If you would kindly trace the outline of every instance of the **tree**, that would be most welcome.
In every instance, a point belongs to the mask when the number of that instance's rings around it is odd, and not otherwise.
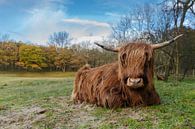
[[[47,67],[45,56],[43,51],[41,47],[32,45],[28,45],[24,44],[20,46],[19,51],[19,62],[17,62],[17,65],[27,70],[31,70],[29,71],[36,70],[40,70],[45,67]]]
[[[55,47],[54,46],[50,46],[48,47],[44,47],[42,48],[45,54],[45,62],[47,65],[50,71],[55,70],[56,66],[55,65],[55,60],[57,56],[57,52]]]
[[[63,32],[56,32],[51,35],[50,34],[49,41],[49,45],[56,46],[54,47],[64,48],[65,47],[70,43],[71,39],[69,33],[65,31],[61,31]]]
[[[55,64],[57,67],[58,68],[62,70],[64,72],[66,72],[67,67],[71,65],[72,61],[72,58],[73,54],[72,56],[72,51],[66,48],[61,48],[59,51],[59,52],[55,59]]]
[[[187,12],[190,11],[191,11],[191,12],[195,17],[195,14],[193,9],[194,3],[195,5],[195,0],[187,0],[183,1],[181,0],[177,0],[176,6],[179,6],[180,3],[181,9],[181,13],[180,26],[178,27],[182,28],[184,26],[184,22],[186,17]],[[175,7],[178,8],[180,7]]]
[[[155,9],[154,5],[150,4],[146,4],[138,6],[132,10],[129,11],[127,15],[121,17],[120,21],[115,25],[112,27],[113,33],[113,38],[119,43],[126,43],[132,41],[142,40],[147,41],[154,41],[155,30],[157,25],[156,21],[157,13],[156,15],[157,10]]]
[[[71,63],[72,54],[70,50],[67,47],[66,49],[67,45],[69,45],[71,40],[73,40],[70,37],[69,33],[65,31],[61,31],[63,32],[56,32],[51,35],[50,34],[49,41],[50,48],[55,48],[57,53],[56,52],[56,56],[54,53],[54,49],[51,51],[53,51],[53,55],[52,57],[48,55],[47,57],[51,59],[51,58],[55,57],[55,59],[54,63],[56,67],[60,69],[64,72],[65,72],[67,68]]]
[[[9,34],[0,34],[0,43],[5,42],[6,42],[10,41],[10,37]]]
[[[126,42],[131,40],[132,37],[130,33],[132,33],[133,28],[132,30],[131,28],[133,27],[131,26],[132,20],[132,16],[131,18],[128,14],[128,16],[125,16],[120,19],[119,23],[118,23],[114,26],[112,28],[113,32],[112,34],[114,39],[120,44],[122,44]]]
[[[172,11],[173,12],[174,22],[175,35],[179,35],[177,34],[185,31],[182,30],[186,29],[184,27],[184,22],[186,18],[187,13],[191,11],[190,10],[193,6],[194,4],[194,0],[187,0],[183,1],[181,0],[177,0],[173,2],[173,6],[172,6],[170,11]],[[182,51],[180,50],[184,48],[179,48],[182,46],[177,43],[179,42],[176,42],[175,47],[175,53],[172,54],[174,54],[175,62],[176,66],[175,64],[175,76],[176,80],[179,80],[180,67],[181,61],[180,61],[182,56],[183,56],[181,52]],[[195,18],[194,19],[195,21]]]
[[[18,58],[17,59],[18,51],[18,47],[16,43],[14,42],[4,42],[0,44],[0,66],[5,70],[11,70],[15,69],[15,63],[17,62]]]
[[[187,34],[184,36],[182,42],[184,43],[178,43],[182,46],[179,46],[183,49],[180,49],[180,54],[181,52],[180,59],[180,70],[182,74],[181,78],[179,78],[179,80],[183,80],[186,76],[188,72],[192,72],[189,74],[193,74],[192,71],[195,70],[195,35],[194,37],[195,33],[195,30],[194,30],[190,28],[185,28],[185,30],[183,30],[183,33]]]

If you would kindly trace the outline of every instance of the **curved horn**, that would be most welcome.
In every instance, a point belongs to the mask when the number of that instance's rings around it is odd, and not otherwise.
[[[171,44],[172,43],[180,37],[184,36],[182,35],[184,34],[181,34],[172,39],[168,41],[162,42],[163,43],[153,44],[151,45],[153,49],[158,49],[166,46]]]
[[[100,47],[108,51],[117,52],[119,52],[119,48],[112,48],[104,46],[96,42],[93,44],[95,44]]]

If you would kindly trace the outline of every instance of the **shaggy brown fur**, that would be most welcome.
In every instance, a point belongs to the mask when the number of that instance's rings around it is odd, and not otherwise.
[[[118,62],[113,63],[94,68],[90,68],[89,66],[85,66],[81,68],[78,72],[76,76],[73,93],[72,92],[72,97],[75,102],[81,102],[79,103],[86,102],[100,106],[111,108],[116,108],[120,107],[146,105],[160,104],[160,99],[154,87],[153,80],[153,50],[151,46],[143,43],[131,43],[122,47],[119,52],[118,57]],[[143,82],[143,86],[138,88],[132,88],[126,85],[126,80],[128,77],[133,78],[142,78]]]

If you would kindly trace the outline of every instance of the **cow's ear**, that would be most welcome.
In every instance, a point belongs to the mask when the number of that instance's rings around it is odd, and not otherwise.
[[[127,54],[126,53],[122,53],[120,56],[120,61],[122,66],[125,67],[126,66],[126,62]]]
[[[108,51],[117,52],[119,52],[120,48],[113,48],[104,46],[96,42],[93,44],[95,44],[100,47]]]

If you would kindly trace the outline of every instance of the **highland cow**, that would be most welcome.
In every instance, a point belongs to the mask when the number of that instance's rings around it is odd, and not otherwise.
[[[113,108],[135,106],[139,106],[141,105],[146,106],[151,105],[160,104],[160,98],[158,94],[155,89],[153,81],[153,64],[154,60],[153,56],[154,50],[168,45],[175,41],[177,39],[183,35],[179,35],[172,40],[157,44],[133,43],[129,43],[119,48],[114,49],[106,47],[97,43],[95,44],[109,51],[118,52],[118,61],[110,64],[106,64],[95,68],[91,68],[87,66],[82,67],[77,73],[75,80],[74,87],[72,94],[72,99],[76,102],[80,103],[85,102],[93,104],[104,107]]]

